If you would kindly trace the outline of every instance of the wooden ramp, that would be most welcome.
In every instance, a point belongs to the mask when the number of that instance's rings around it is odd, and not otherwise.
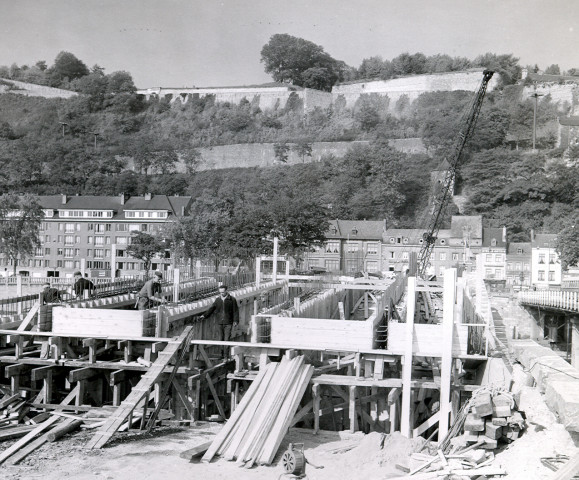
[[[151,366],[131,392],[114,413],[86,445],[87,449],[101,448],[121,426],[125,423],[139,403],[148,396],[151,389],[178,351],[189,342],[193,327],[189,326],[183,332],[176,340],[168,342],[166,348],[158,354],[158,358]]]
[[[290,425],[314,370],[313,366],[304,364],[304,357],[300,356],[290,360],[284,357],[281,363],[271,363],[262,369],[223,428],[218,434],[204,456],[203,461],[208,462],[217,454],[229,460],[234,460],[248,468],[255,463],[270,465]]]

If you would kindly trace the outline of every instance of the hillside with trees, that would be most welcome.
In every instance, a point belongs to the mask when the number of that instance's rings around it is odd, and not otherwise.
[[[305,117],[299,99],[292,99],[277,109],[264,111],[248,100],[238,104],[216,103],[214,97],[192,98],[185,104],[139,97],[129,72],[107,72],[98,65],[89,68],[71,53],[61,52],[50,67],[42,61],[31,67],[0,67],[0,77],[71,89],[82,94],[71,99],[42,99],[7,93],[0,95],[0,188],[5,192],[40,194],[130,194],[157,193],[194,196],[193,218],[179,227],[182,236],[191,240],[185,248],[190,252],[225,251],[247,254],[266,248],[263,242],[267,232],[278,232],[288,239],[286,248],[299,249],[319,238],[328,218],[361,219],[387,219],[390,226],[413,227],[423,225],[430,188],[430,174],[449,153],[461,125],[463,114],[473,92],[427,92],[411,103],[403,96],[391,110],[387,108],[388,98],[364,94],[351,109],[337,103],[326,109],[317,108]],[[391,78],[402,75],[458,70],[477,65],[496,68],[502,79],[501,87],[487,95],[457,183],[458,192],[467,198],[464,214],[481,214],[509,227],[515,240],[527,240],[530,227],[557,232],[573,224],[573,215],[577,210],[579,185],[575,148],[568,153],[555,148],[557,116],[568,114],[548,96],[539,98],[537,111],[538,153],[514,149],[529,140],[532,130],[533,102],[520,100],[522,85],[515,83],[521,69],[513,55],[486,54],[472,61],[441,55],[403,54],[387,62],[371,56],[357,69],[350,68],[313,43],[287,35],[275,35],[262,49],[262,61],[275,80],[327,90],[335,82],[363,78]],[[279,165],[265,169],[242,169],[196,172],[200,147],[240,143],[274,143]],[[283,164],[289,149],[293,149],[306,161],[313,142],[367,140],[368,146],[353,146],[343,158],[326,157],[319,162],[291,166]],[[387,139],[419,137],[428,149],[428,155],[401,154],[387,146]],[[300,232],[300,221],[312,227]],[[292,53],[277,61],[285,48]],[[305,51],[312,62],[301,61]]]

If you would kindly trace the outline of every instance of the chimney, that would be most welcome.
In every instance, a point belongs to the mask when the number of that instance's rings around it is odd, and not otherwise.
[[[67,202],[67,195],[63,194],[61,200],[61,202],[64,206]]]
[[[535,234],[534,229],[531,229],[530,234],[532,244],[533,243],[535,242]]]
[[[121,205],[124,205],[126,201],[126,198],[124,193],[121,193],[119,196]]]
[[[148,201],[149,201],[153,198],[152,197],[151,193],[145,193],[144,195],[144,199]]]
[[[502,242],[505,243],[507,242],[507,227],[505,226],[503,226],[502,237]]]
[[[182,206],[181,209],[181,216],[185,216],[185,206]]]

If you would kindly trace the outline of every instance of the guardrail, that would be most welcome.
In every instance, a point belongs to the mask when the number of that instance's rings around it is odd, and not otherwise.
[[[554,290],[543,290],[545,291],[520,292],[518,298],[519,303],[523,305],[527,305],[547,307],[573,312],[579,312],[579,292]]]

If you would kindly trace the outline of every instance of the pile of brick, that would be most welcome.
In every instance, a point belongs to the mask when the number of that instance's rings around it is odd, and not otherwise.
[[[498,447],[499,443],[510,443],[518,438],[520,434],[526,427],[524,414],[516,409],[516,403],[513,395],[508,392],[499,390],[493,391],[483,390],[477,392],[470,402],[470,413],[466,416],[463,429],[464,433],[454,441],[461,439],[465,444],[482,443],[483,448],[494,449]]]

